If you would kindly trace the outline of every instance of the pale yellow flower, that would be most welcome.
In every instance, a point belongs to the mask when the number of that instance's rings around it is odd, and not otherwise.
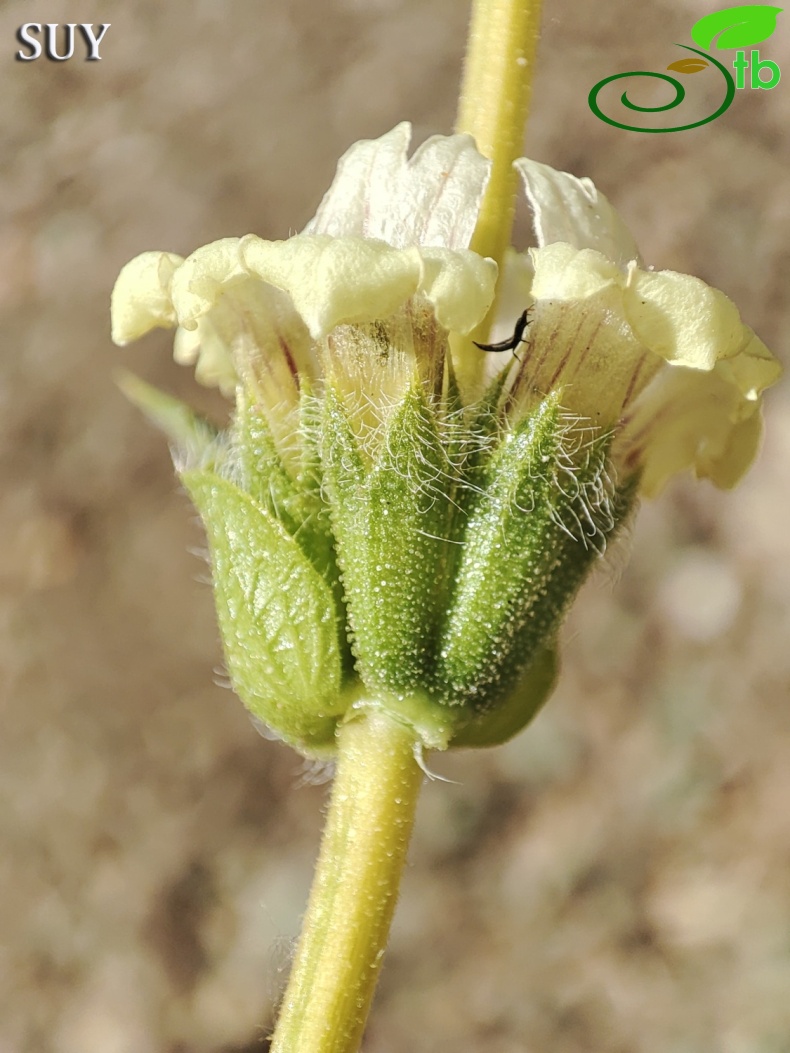
[[[301,389],[317,390],[328,374],[347,392],[359,429],[375,429],[415,378],[440,393],[452,334],[469,334],[487,314],[497,285],[497,265],[468,250],[490,168],[467,136],[433,137],[407,161],[410,128],[404,123],[379,139],[354,144],[341,161],[333,184],[304,232],[279,243],[251,236],[214,242],[184,259],[169,253],[144,253],[123,268],[113,294],[113,340],[123,345],[155,327],[176,327],[175,356],[179,362],[195,363],[198,379],[229,391],[244,382],[267,414],[276,440],[286,458]],[[492,339],[507,337],[525,306],[533,308],[526,339],[504,389],[508,416],[513,421],[549,392],[560,389],[563,407],[586,424],[613,431],[612,462],[621,474],[640,473],[642,493],[654,495],[673,474],[689,468],[720,486],[733,486],[752,462],[759,443],[761,392],[779,376],[779,366],[726,296],[692,276],[644,269],[632,238],[618,214],[591,183],[526,159],[516,163],[533,212],[537,246],[524,255],[511,251],[499,280],[498,313]],[[490,354],[485,366],[489,375],[503,366],[505,356]]]
[[[579,416],[617,431],[611,455],[622,472],[640,471],[640,491],[654,496],[671,476],[687,468],[723,487],[734,486],[752,462],[759,446],[761,393],[779,377],[780,367],[766,347],[742,321],[734,304],[722,293],[694,277],[673,272],[644,270],[635,245],[619,216],[591,183],[526,160],[516,162],[535,216],[537,247],[529,250],[529,259],[510,257],[504,278],[510,300],[535,302],[530,344],[514,386],[520,398],[561,386],[564,406]]]

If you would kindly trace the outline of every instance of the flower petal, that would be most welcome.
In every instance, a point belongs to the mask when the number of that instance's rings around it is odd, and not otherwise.
[[[218,387],[222,393],[228,397],[232,396],[238,380],[229,348],[209,320],[203,318],[195,330],[189,330],[179,327],[175,333],[173,358],[179,365],[195,366],[195,377],[200,384],[209,387]]]
[[[319,340],[340,324],[368,322],[387,318],[417,293],[422,293],[434,305],[440,325],[458,332],[468,332],[483,317],[493,297],[496,274],[496,264],[468,251],[461,252],[439,249],[396,249],[382,241],[347,237],[335,238],[325,235],[298,235],[284,242],[268,242],[251,235],[242,240],[242,251],[245,263],[251,273],[289,294],[314,339]]]
[[[718,365],[719,372],[737,388],[747,403],[758,401],[763,391],[778,381],[782,372],[782,367],[767,347],[749,327],[743,327],[743,343],[737,354]]]
[[[359,142],[353,145],[340,161],[334,181],[304,233],[362,237],[382,240],[395,247],[426,246],[465,249],[471,242],[490,169],[490,162],[479,154],[470,135],[432,136],[407,160],[411,126],[404,122],[379,139]]]
[[[668,362],[706,371],[712,369],[717,361],[734,355],[743,343],[744,328],[737,308],[724,294],[695,277],[670,271],[646,272],[635,268],[630,269],[626,290],[625,307],[629,323],[640,340]]]
[[[314,339],[320,339],[337,325],[386,318],[417,291],[422,268],[418,249],[397,250],[380,241],[357,238],[335,238],[325,235],[298,235],[286,241],[270,243],[250,234],[242,242],[242,253],[250,273],[288,293]]]
[[[636,366],[640,356],[632,354],[629,344],[642,349],[643,363],[624,397],[627,404],[637,397],[663,360],[672,366],[708,372],[730,361],[730,368],[743,374],[743,384],[751,383],[754,372],[764,388],[763,375],[776,379],[779,369],[769,351],[742,322],[734,304],[722,293],[696,278],[670,271],[644,272],[631,263],[625,273],[599,253],[589,249],[578,251],[566,244],[556,243],[530,252],[535,270],[532,292],[539,302],[562,303],[564,316],[555,323],[554,341],[567,340],[568,366],[563,368],[561,383],[572,375],[569,371],[579,354],[579,339],[573,336],[574,319],[579,321],[579,304],[586,304],[581,315],[597,312],[602,330],[613,332],[616,319],[624,332],[622,351],[612,346],[610,366],[614,383],[607,399],[604,395],[606,364],[598,355],[602,397],[607,405],[621,388],[617,380],[618,366],[629,360]],[[595,359],[585,349],[584,384],[596,386],[589,373]],[[537,326],[530,329],[537,336]]]
[[[630,327],[624,304],[625,273],[601,254],[591,249],[578,250],[564,243],[555,243],[529,252],[535,271],[532,286],[536,307],[528,332],[529,347],[518,377],[518,388],[523,397],[533,389],[545,395],[558,387],[563,387],[563,404],[566,409],[603,426],[615,424],[625,406],[649,381],[661,364],[661,358],[652,355]]]
[[[568,301],[538,300],[528,330],[528,348],[520,354],[522,359],[511,394],[517,416],[532,406],[535,395],[543,396],[562,388],[561,402],[565,410],[604,428],[614,426],[628,401],[648,382],[662,363],[658,357],[649,355],[624,321],[621,290],[613,285],[601,288],[586,297]]]
[[[738,484],[754,461],[760,446],[763,430],[763,421],[761,413],[753,412],[749,417],[733,424],[720,448],[714,456],[704,450],[697,464],[697,476],[707,478],[720,489],[731,489]]]
[[[216,386],[230,396],[241,378],[267,416],[271,431],[285,459],[289,454],[301,387],[304,380],[314,380],[318,372],[313,346],[307,329],[288,295],[248,271],[242,254],[242,239],[225,239],[195,250],[179,269],[172,282],[173,305],[179,326],[174,345],[174,359],[183,364],[195,364],[196,378],[205,385]]]
[[[183,262],[183,258],[173,253],[149,251],[135,257],[123,267],[115,283],[111,299],[112,340],[121,347],[158,327],[171,328],[176,324],[176,316],[172,305],[170,291],[173,276]]]
[[[312,220],[305,227],[304,234],[327,234],[336,237],[381,237],[382,221],[381,212],[382,202],[386,214],[391,196],[396,187],[398,174],[407,164],[407,153],[411,137],[411,124],[403,122],[378,139],[359,141],[353,144],[339,160],[335,177]],[[376,216],[372,215],[371,202],[377,203]]]
[[[624,287],[626,278],[622,271],[609,259],[599,252],[591,249],[578,249],[568,243],[556,242],[541,248],[528,250],[535,270],[531,293],[536,300],[556,300],[569,301],[589,297],[606,288]]]
[[[692,466],[697,476],[708,478],[718,487],[729,488],[736,484],[751,464],[757,452],[762,428],[760,410],[761,393],[778,379],[782,369],[765,346],[750,330],[745,328],[744,347],[733,357],[720,361],[708,372],[680,367],[665,370],[645,391],[628,415],[618,444],[627,470],[642,467],[640,489],[649,496],[657,494],[672,475]]]
[[[618,213],[588,178],[580,178],[528,159],[520,159],[515,162],[533,211],[534,227],[539,248],[555,242],[566,242],[578,249],[590,248],[598,251],[621,267],[640,256],[635,241]]]
[[[421,253],[423,262],[423,272],[420,283],[420,290],[433,305],[437,321],[447,330],[463,334],[470,333],[485,316],[494,298],[497,274],[497,265],[493,260],[482,257],[471,251],[454,251],[438,248],[424,248]]]
[[[239,238],[225,238],[201,247],[189,255],[175,274],[172,283],[172,298],[179,325],[188,330],[196,329],[199,318],[216,305],[224,287],[228,288],[233,281],[246,281],[249,277],[241,255]]]
[[[754,440],[745,451],[736,439],[733,447],[730,440],[739,424],[741,404],[738,391],[715,370],[708,373],[679,367],[661,373],[643,395],[628,418],[618,442],[624,472],[641,471],[640,490],[648,497],[656,496],[672,476],[693,466],[698,476],[729,480],[727,485],[733,485],[748,466],[756,452],[756,437],[749,428],[746,434]],[[730,463],[734,448],[737,451],[734,462]]]

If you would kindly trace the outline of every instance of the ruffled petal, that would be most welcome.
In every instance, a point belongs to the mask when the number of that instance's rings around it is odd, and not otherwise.
[[[247,281],[249,277],[243,261],[240,249],[240,238],[226,238],[203,246],[189,255],[172,279],[172,300],[180,326],[188,330],[197,328],[198,319],[216,305],[222,292],[235,282]]]
[[[626,422],[615,452],[624,473],[641,472],[640,489],[648,497],[656,496],[672,476],[692,467],[698,477],[708,477],[720,485],[733,486],[748,467],[756,453],[759,434],[752,425],[742,429],[744,405],[735,387],[727,382],[717,369],[707,373],[681,367],[661,373],[639,401]],[[750,406],[753,415],[757,405]]]
[[[187,330],[179,327],[175,333],[173,358],[179,365],[194,366],[195,376],[199,383],[208,387],[218,387],[222,393],[228,397],[233,395],[238,379],[229,347],[208,319],[204,317],[195,330]]]
[[[470,244],[490,170],[490,162],[479,154],[469,135],[435,136],[429,139],[407,160],[407,153],[411,135],[411,125],[403,123],[381,138],[355,143],[340,160],[334,181],[304,233],[380,239],[395,247],[426,246],[465,249]]]
[[[708,478],[719,487],[730,488],[738,482],[751,464],[757,452],[762,431],[760,408],[762,392],[778,380],[782,368],[765,346],[748,327],[742,327],[742,347],[736,354],[721,360],[708,372],[682,367],[664,370],[648,388],[627,415],[618,442],[619,457],[627,470],[642,470],[640,489],[648,496],[656,495],[672,475],[691,467],[698,477]]]
[[[121,347],[141,337],[154,328],[171,328],[177,323],[170,292],[173,276],[183,263],[183,258],[175,254],[165,252],[149,251],[135,257],[123,267],[116,281],[111,298],[111,329],[113,341]]]
[[[314,339],[319,340],[337,326],[386,319],[415,294],[421,293],[434,305],[440,325],[461,332],[469,331],[484,315],[493,297],[497,266],[473,253],[436,249],[396,249],[382,241],[357,238],[335,238],[325,235],[299,235],[284,242],[266,242],[250,234],[241,244],[245,264],[254,275],[288,293]]]
[[[714,485],[721,489],[731,489],[737,485],[754,462],[760,447],[763,431],[763,421],[762,414],[755,411],[745,419],[736,422],[729,429],[724,440],[714,454],[708,449],[703,448],[697,461],[696,472],[698,477],[708,478]]]
[[[185,260],[175,273],[171,282],[171,314],[178,325],[174,345],[174,358],[181,364],[194,365],[197,380],[208,386],[217,386],[226,394],[231,395],[239,381],[243,380],[255,399],[267,412],[275,438],[285,444],[293,424],[290,413],[297,408],[301,383],[306,379],[314,380],[318,372],[312,341],[305,325],[288,295],[250,274],[244,262],[240,239],[225,239],[198,249]]]
[[[579,249],[595,249],[623,268],[630,260],[640,260],[638,249],[632,236],[618,213],[588,178],[580,178],[528,159],[519,159],[515,163],[533,212],[533,221],[538,246],[542,247],[556,242],[565,242]]]
[[[286,241],[270,243],[250,234],[243,241],[242,250],[248,271],[262,280],[288,293],[314,339],[320,339],[338,325],[346,323],[359,323],[388,317],[418,290],[422,268],[420,254],[416,248],[403,250],[394,249],[383,242],[358,238],[335,238],[325,235],[298,235]]]
[[[534,269],[532,294],[536,300],[560,300],[567,301],[587,298],[606,288],[624,288],[626,277],[619,267],[601,253],[591,249],[578,249],[567,243],[557,242],[538,249],[529,250]]]
[[[708,371],[712,369],[717,361],[735,355],[743,343],[744,329],[737,308],[724,294],[695,277],[670,271],[646,272],[634,268],[630,271],[625,293],[625,310],[630,325],[641,341],[654,352],[670,363]]]
[[[721,375],[737,388],[746,403],[756,402],[761,398],[762,392],[779,380],[783,369],[767,347],[749,327],[743,327],[743,342],[737,354],[719,363],[718,368]]]
[[[420,281],[419,290],[433,305],[437,321],[446,330],[464,334],[471,332],[486,315],[494,297],[498,267],[493,260],[482,257],[471,251],[453,251],[437,248],[424,248],[421,253],[423,264],[423,271]]]
[[[695,278],[673,272],[644,272],[631,263],[625,272],[598,252],[558,243],[531,251],[535,274],[531,290],[538,302],[535,325],[530,327],[533,343],[527,369],[539,390],[550,390],[554,386],[567,386],[569,408],[598,420],[620,415],[639,395],[663,364],[708,373],[716,369],[718,378],[728,378],[739,400],[747,399],[746,389],[761,390],[778,377],[778,366],[768,350],[742,322],[736,307],[725,295]]]
[[[121,270],[112,298],[113,340],[123,345],[156,327],[176,327],[175,358],[194,365],[198,379],[230,393],[240,380],[266,412],[279,446],[288,447],[303,378],[318,391],[324,368],[338,381],[374,431],[386,417],[387,408],[416,380],[432,396],[442,392],[447,333],[468,334],[487,316],[497,284],[497,265],[468,250],[491,167],[468,136],[433,137],[408,158],[411,128],[405,123],[379,139],[355,144],[340,162],[334,182],[305,233],[279,243],[252,236],[219,240],[184,259],[168,252],[144,253]],[[538,247],[521,256],[508,252],[499,285],[492,341],[506,340],[524,309],[533,308],[508,393],[508,412],[516,415],[546,393],[561,389],[563,406],[572,414],[614,433],[612,454],[620,471],[641,473],[643,492],[655,493],[672,474],[689,467],[721,486],[733,486],[751,462],[760,438],[760,394],[780,373],[772,354],[743,323],[728,297],[685,274],[641,270],[635,243],[615,210],[590,182],[524,159],[516,163],[533,210]],[[500,369],[506,356],[490,355],[485,368]]]
[[[407,153],[411,137],[411,124],[402,122],[389,132],[375,140],[362,140],[353,144],[339,160],[334,181],[324,196],[315,215],[304,229],[304,234],[329,235],[336,237],[383,237],[382,203],[385,217],[390,206],[391,196],[397,187],[398,175],[407,164]],[[372,206],[375,201],[376,207],[375,214]]]
[[[535,270],[532,291],[537,303],[528,332],[529,344],[519,376],[520,392],[532,390],[545,394],[559,387],[563,388],[563,405],[572,412],[603,426],[613,425],[627,404],[643,389],[661,365],[661,358],[652,355],[630,326],[625,305],[626,275],[610,260],[592,249],[578,250],[568,244],[556,243],[529,252]]]

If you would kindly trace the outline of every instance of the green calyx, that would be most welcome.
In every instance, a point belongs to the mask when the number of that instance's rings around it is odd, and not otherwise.
[[[337,719],[345,712],[346,704],[342,696],[341,628],[332,590],[287,530],[259,503],[233,483],[207,470],[184,471],[181,477],[206,526],[211,556],[216,604],[228,671],[235,688],[248,710],[295,746],[315,752],[332,748]]]
[[[486,463],[476,471],[477,489],[468,500],[461,557],[456,567],[451,600],[443,621],[437,667],[437,687],[445,703],[469,706],[477,714],[488,710],[504,697],[554,634],[569,603],[631,502],[618,497],[606,475],[608,439],[580,432],[564,418],[557,395],[551,395],[501,439]]]
[[[287,468],[262,412],[241,397],[221,462],[184,471],[181,476],[205,523],[210,547],[219,622],[229,675],[245,706],[284,739],[308,754],[331,754],[338,725],[363,708],[382,710],[413,730],[416,739],[429,748],[485,746],[505,741],[529,722],[552,691],[557,673],[555,638],[565,611],[584,578],[633,505],[634,485],[616,487],[607,475],[609,440],[565,417],[559,393],[546,397],[514,425],[499,411],[499,388],[493,387],[486,403],[463,410],[454,391],[442,399],[416,383],[392,408],[373,441],[362,443],[340,393],[329,384],[321,397],[305,396]]]
[[[407,695],[426,691],[435,667],[435,633],[443,612],[449,544],[447,537],[451,475],[432,409],[420,391],[408,392],[394,411],[371,464],[357,443],[341,402],[330,387],[324,400],[323,445],[326,490],[346,598],[359,674],[367,687]]]

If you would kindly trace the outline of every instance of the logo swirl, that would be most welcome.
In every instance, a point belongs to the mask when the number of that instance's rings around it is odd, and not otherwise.
[[[641,106],[629,100],[626,91],[621,96],[621,103],[630,110],[645,113],[658,113],[671,110],[682,104],[686,94],[685,89],[679,81],[668,74],[649,71],[635,71],[615,74],[605,78],[591,88],[588,98],[589,107],[598,118],[613,126],[624,130],[648,133],[667,133],[688,130],[709,123],[723,114],[729,107],[734,99],[736,87],[733,78],[729,72],[719,61],[709,54],[686,45],[676,45],[703,58],[717,67],[725,79],[726,89],[724,100],[716,111],[709,116],[692,123],[666,128],[650,128],[628,125],[607,116],[600,108],[597,101],[600,91],[610,83],[628,77],[649,77],[668,82],[675,89],[675,97],[670,102],[656,106]]]

